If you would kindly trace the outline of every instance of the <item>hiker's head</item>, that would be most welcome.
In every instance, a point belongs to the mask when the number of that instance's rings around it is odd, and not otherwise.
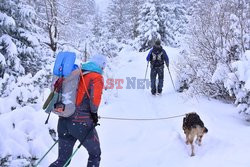
[[[92,62],[93,62],[99,66],[100,68],[104,69],[106,65],[106,56],[105,56],[101,54],[96,54],[92,56],[89,61]]]
[[[154,47],[159,48],[161,47],[161,40],[159,39],[158,38],[155,42]]]

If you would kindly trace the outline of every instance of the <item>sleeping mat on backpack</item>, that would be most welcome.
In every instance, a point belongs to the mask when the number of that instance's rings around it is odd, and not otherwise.
[[[72,71],[73,71],[74,67],[75,60],[76,58],[76,54],[73,52],[59,52],[56,58],[53,70],[53,74],[59,77],[63,76],[65,77],[69,76]]]

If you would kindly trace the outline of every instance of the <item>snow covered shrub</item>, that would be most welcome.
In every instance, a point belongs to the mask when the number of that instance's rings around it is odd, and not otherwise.
[[[48,132],[48,126],[40,126],[44,124],[44,120],[46,119],[46,115],[44,113],[36,111],[34,108],[26,106],[22,108],[14,110],[13,112],[6,113],[1,115],[0,120],[0,129],[1,133],[0,140],[0,166],[25,167],[34,166],[34,161],[48,150],[49,145],[53,144],[53,141]]]
[[[235,1],[231,0],[227,1],[219,1],[205,0],[199,2],[193,12],[192,18],[189,25],[190,29],[187,39],[185,48],[181,54],[182,55],[178,64],[177,65],[180,83],[180,90],[187,89],[192,93],[205,95],[209,97],[226,100],[237,104],[240,111],[249,114],[249,99],[248,80],[245,78],[249,77],[248,73],[249,63],[246,50],[250,48],[250,9],[249,11],[250,1]]]
[[[235,97],[235,103],[237,106],[239,112],[244,114],[245,115],[247,120],[250,121],[250,67],[250,50],[247,50],[245,54],[240,60],[236,61],[231,64],[234,71],[227,73],[227,77],[224,82],[225,86],[227,89],[230,95]]]
[[[42,44],[44,38],[43,35],[44,31],[36,25],[36,14],[35,9],[31,6],[29,2],[25,1],[10,0],[0,1],[0,4],[0,75],[2,78],[0,81],[0,96],[5,98],[0,100],[7,100],[9,106],[2,110],[1,108],[0,113],[6,112],[14,109],[19,106],[23,106],[29,103],[36,103],[39,93],[46,82],[47,75],[45,71],[37,72],[42,69],[46,63],[50,63],[46,59],[45,55],[47,55],[47,49],[44,48]],[[39,80],[42,80],[43,83],[40,83]]]
[[[16,78],[12,76],[6,75],[5,76],[2,81],[1,79],[0,82],[1,86],[2,84],[1,91],[2,97],[0,100],[0,113],[4,113],[9,112],[17,108],[19,108],[25,106],[29,104],[36,104],[40,99],[41,101],[41,94],[44,89],[44,88],[48,87],[50,77],[48,79],[49,73],[46,72],[46,71],[42,70],[38,72],[33,76],[30,74],[23,76],[18,77]]]

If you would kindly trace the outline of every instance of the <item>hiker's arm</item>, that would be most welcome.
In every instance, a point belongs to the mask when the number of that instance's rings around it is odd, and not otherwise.
[[[165,50],[163,50],[164,59],[167,66],[168,68],[169,66],[169,59],[167,54]]]
[[[93,86],[91,90],[90,96],[91,96],[90,102],[91,112],[93,113],[97,113],[98,108],[101,101],[102,93],[104,85],[103,81],[103,77],[101,75],[93,79]]]
[[[152,48],[148,54],[147,58],[145,59],[148,61],[150,61],[151,54],[152,52]]]

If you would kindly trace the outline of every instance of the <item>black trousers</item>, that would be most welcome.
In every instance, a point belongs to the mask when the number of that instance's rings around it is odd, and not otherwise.
[[[151,72],[150,76],[151,82],[151,93],[154,94],[158,92],[159,93],[163,92],[162,91],[164,78],[164,66],[160,66],[162,67],[151,67]],[[156,85],[157,75],[158,77],[158,85]]]
[[[71,119],[67,118],[59,118],[58,125],[59,148],[59,152],[58,159],[49,166],[50,167],[63,167],[66,162],[71,155],[72,154],[74,145],[77,140],[82,141],[87,134],[86,138],[83,142],[83,146],[87,149],[89,156],[88,160],[87,167],[99,167],[101,157],[101,152],[99,140],[97,133],[95,129],[91,131],[89,131],[93,128],[93,123],[91,119],[86,120],[86,122],[73,122]],[[83,166],[83,162],[79,162],[79,166]]]

